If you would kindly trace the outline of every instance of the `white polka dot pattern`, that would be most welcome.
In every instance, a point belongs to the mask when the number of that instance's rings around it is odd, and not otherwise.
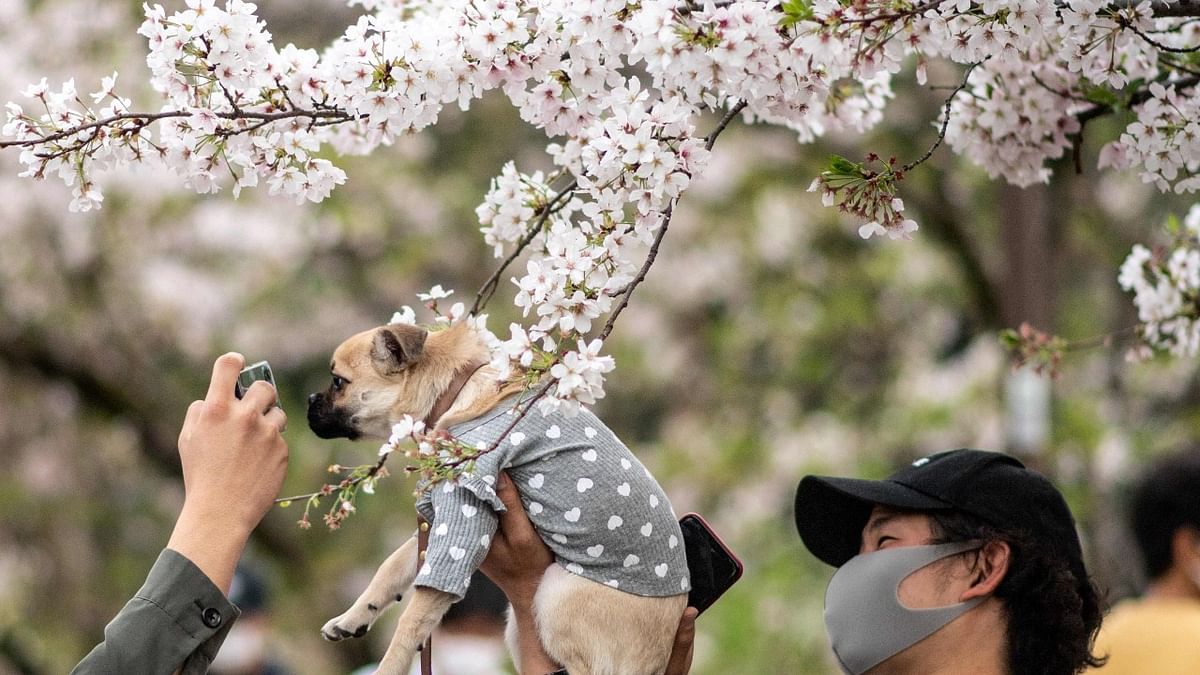
[[[417,507],[435,526],[417,583],[461,596],[463,584],[483,559],[496,528],[498,512],[503,508],[493,488],[499,471],[506,470],[518,488],[528,516],[567,571],[631,593],[650,596],[672,596],[690,588],[682,536],[665,493],[637,458],[591,413],[583,410],[576,417],[528,415],[510,431],[512,399],[479,418],[450,429],[464,443],[487,446],[499,439],[498,449],[476,460],[473,472],[422,494]]]

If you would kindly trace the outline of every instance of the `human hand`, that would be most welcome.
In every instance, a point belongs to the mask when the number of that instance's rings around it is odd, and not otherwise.
[[[553,553],[540,537],[528,518],[515,486],[506,473],[500,472],[495,489],[506,510],[499,514],[499,525],[488,552],[480,568],[506,595],[512,607],[512,619],[515,623],[518,657],[517,670],[521,673],[550,673],[560,668],[546,653],[539,637],[532,605],[540,581],[546,570],[554,561]]]
[[[245,360],[240,354],[228,353],[216,360],[205,400],[193,402],[188,410],[178,441],[185,491],[184,505],[168,546],[192,560],[220,587],[227,592],[234,568],[249,535],[269,510],[282,485],[288,461],[288,448],[280,433],[286,424],[286,415],[275,404],[276,392],[268,382],[256,381],[239,401],[234,395],[234,385]]]
[[[682,615],[675,639],[668,665],[664,675],[687,675],[692,663],[695,632],[695,622],[699,612],[695,607],[687,607]]]
[[[529,520],[514,484],[505,472],[500,472],[495,490],[506,508],[505,512],[499,514],[499,525],[487,555],[480,568],[506,595],[516,610],[528,609],[546,568],[554,562],[553,553],[541,538]]]

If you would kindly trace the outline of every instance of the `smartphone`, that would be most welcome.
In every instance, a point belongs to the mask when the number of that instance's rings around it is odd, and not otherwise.
[[[697,608],[701,613],[714,603],[719,597],[741,577],[744,568],[741,562],[715,533],[703,518],[695,513],[686,513],[679,521],[682,530],[691,584],[687,605]]]
[[[235,396],[240,400],[255,381],[264,380],[271,384],[274,388],[275,382],[272,371],[267,361],[260,361],[245,368],[241,371],[235,384]],[[276,404],[278,407],[278,400]]]

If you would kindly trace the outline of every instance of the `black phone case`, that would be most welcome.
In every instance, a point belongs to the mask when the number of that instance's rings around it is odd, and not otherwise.
[[[691,581],[688,604],[701,612],[709,607],[742,576],[743,564],[715,534],[699,514],[689,513],[680,518]]]

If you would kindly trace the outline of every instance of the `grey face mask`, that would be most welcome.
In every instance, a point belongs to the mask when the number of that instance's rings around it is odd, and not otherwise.
[[[898,597],[900,583],[911,574],[925,566],[948,556],[980,548],[978,541],[946,544],[891,548],[856,556],[842,565],[830,581],[825,596],[825,622],[834,652],[843,670],[852,675],[859,675],[928,636],[977,605],[983,597],[938,608],[914,609],[903,606]]]

